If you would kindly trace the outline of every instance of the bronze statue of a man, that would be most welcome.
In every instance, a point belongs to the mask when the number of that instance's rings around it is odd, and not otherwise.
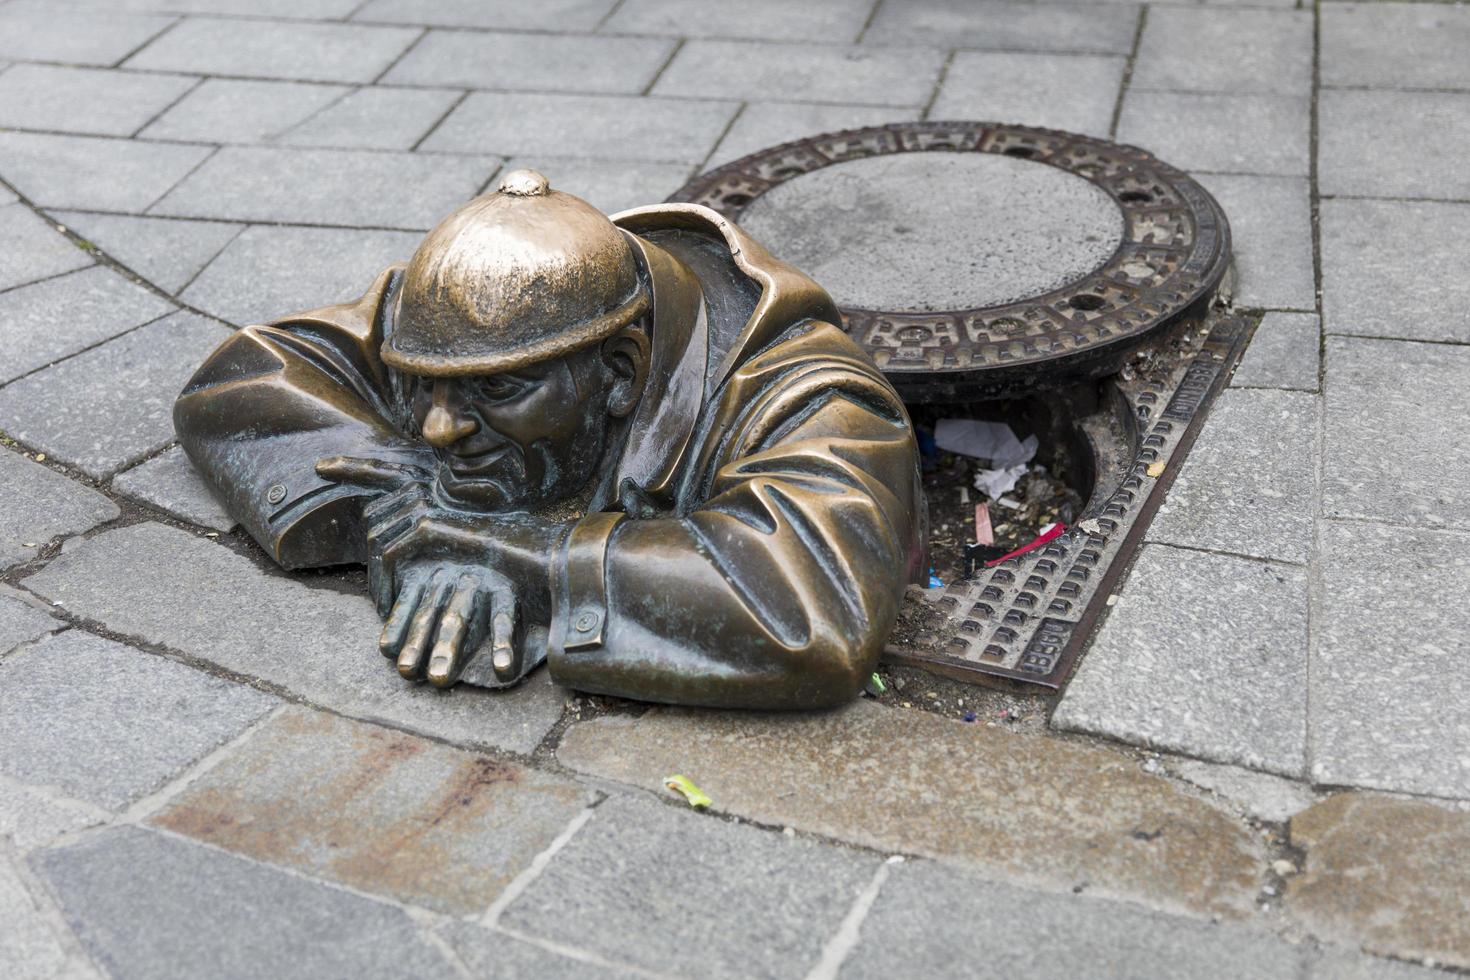
[[[245,528],[285,568],[367,562],[370,591],[386,621],[380,645],[405,678],[452,685],[483,646],[492,660],[485,683],[513,683],[545,658],[556,682],[590,692],[696,705],[792,708],[832,705],[855,696],[873,669],[909,582],[923,569],[923,508],[912,428],[899,398],[867,356],[842,331],[829,295],[711,210],[693,205],[653,206],[609,218],[530,171],[517,171],[440,222],[405,265],[387,268],[360,300],[242,329],[211,355],[178,398],[174,422],[185,450]]]

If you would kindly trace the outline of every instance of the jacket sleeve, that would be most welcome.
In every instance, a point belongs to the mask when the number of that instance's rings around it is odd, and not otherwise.
[[[555,680],[580,689],[661,701],[729,707],[802,708],[838,704],[854,697],[874,668],[897,614],[905,586],[924,557],[920,531],[923,519],[913,432],[902,404],[875,367],[832,326],[823,324],[794,345],[790,340],[740,370],[726,399],[725,437],[715,452],[701,504],[680,517],[635,520],[608,513],[589,515],[573,530],[566,544],[564,568],[554,584],[549,660]]]
[[[361,504],[369,491],[318,478],[314,465],[324,457],[341,454],[401,462],[423,462],[424,449],[394,427],[390,379],[377,354],[384,333],[383,312],[400,270],[395,267],[384,272],[361,300],[238,331],[215,350],[187,384],[174,407],[175,429],[188,456],[231,513],[283,568],[300,568],[365,560],[365,539],[361,526]]]

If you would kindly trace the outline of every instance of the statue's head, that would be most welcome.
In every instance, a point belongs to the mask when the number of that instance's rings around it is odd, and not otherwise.
[[[613,426],[633,412],[644,390],[649,363],[648,290],[624,233],[584,200],[551,189],[542,175],[522,169],[506,176],[495,193],[476,198],[447,217],[421,243],[406,268],[393,330],[381,349],[384,363],[404,375],[416,428],[440,458],[439,491],[450,500],[469,509],[499,510],[565,499],[586,487],[597,473]]]

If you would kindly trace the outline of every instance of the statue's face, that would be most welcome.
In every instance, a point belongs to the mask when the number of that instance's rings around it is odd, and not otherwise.
[[[413,415],[425,440],[434,448],[441,462],[437,488],[449,502],[469,510],[498,511],[549,503],[576,494],[594,477],[609,424],[608,399],[612,379],[594,350],[586,350],[501,374],[460,378],[415,378],[411,387]]]

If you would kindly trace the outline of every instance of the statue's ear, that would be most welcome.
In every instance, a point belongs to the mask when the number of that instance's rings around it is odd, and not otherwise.
[[[601,350],[602,359],[615,377],[608,404],[608,412],[615,417],[622,418],[630,414],[638,404],[646,387],[651,358],[651,345],[648,333],[636,322],[625,327],[603,343]]]

